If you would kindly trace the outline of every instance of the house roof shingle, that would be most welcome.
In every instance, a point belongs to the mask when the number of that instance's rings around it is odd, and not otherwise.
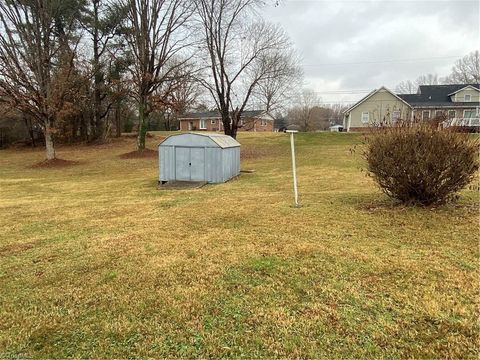
[[[399,94],[398,96],[413,106],[449,106],[458,107],[471,105],[476,103],[468,102],[452,102],[449,95],[462,89],[468,86],[471,86],[477,89],[480,88],[479,84],[453,84],[449,85],[420,85],[418,94]]]

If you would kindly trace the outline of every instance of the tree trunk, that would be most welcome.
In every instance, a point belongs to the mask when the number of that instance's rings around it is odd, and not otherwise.
[[[120,107],[120,101],[117,101],[115,109],[115,120],[116,132],[116,136],[117,138],[121,137],[121,131],[122,133],[121,124],[122,126]]]
[[[146,136],[147,130],[147,125],[148,115],[146,111],[146,101],[143,97],[139,103],[139,123],[138,127],[137,146],[137,150],[142,151],[145,149]]]
[[[47,160],[52,160],[56,158],[53,135],[52,127],[50,123],[51,122],[47,122],[44,133],[45,138],[46,152],[46,156]]]
[[[231,116],[229,112],[225,112],[227,113],[222,113],[222,121],[224,129],[224,134],[236,138],[236,125]]]
[[[230,136],[235,139],[236,139],[237,135],[239,121],[240,117],[240,112],[239,114],[237,110],[235,111],[234,111],[232,115],[228,114],[228,120],[225,122],[224,120],[224,127],[225,131],[224,132],[225,134]]]
[[[34,147],[35,147],[35,138],[32,123],[31,119],[29,119],[25,117],[25,123],[27,130],[28,131],[31,142],[31,146]]]
[[[98,7],[99,5],[98,0],[93,2],[94,18],[93,41],[93,57],[94,79],[93,102],[93,141],[102,143],[105,141],[106,133],[106,128],[104,119],[101,114],[101,108],[102,104],[101,93],[103,87],[104,79],[100,63],[99,35],[98,12]]]

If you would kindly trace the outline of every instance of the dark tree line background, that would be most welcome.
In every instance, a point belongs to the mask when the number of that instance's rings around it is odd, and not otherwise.
[[[55,159],[55,143],[102,143],[125,132],[136,132],[137,150],[144,150],[147,130],[170,130],[178,128],[178,115],[194,110],[216,110],[220,112],[226,134],[235,138],[242,113],[253,107],[262,108],[308,131],[323,129],[334,123],[341,123],[342,107],[337,105],[323,106],[314,93],[303,89],[303,73],[293,45],[281,27],[265,21],[257,10],[268,1],[260,0],[0,0],[0,148],[17,137],[26,137],[31,145],[45,145],[47,160]],[[465,72],[478,71],[478,52],[456,62],[451,80],[460,79]]]

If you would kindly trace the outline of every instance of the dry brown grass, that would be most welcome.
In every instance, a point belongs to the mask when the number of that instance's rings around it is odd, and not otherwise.
[[[351,145],[361,140],[354,134],[300,134],[297,139],[298,172],[302,209],[292,207],[289,146],[286,134],[241,134],[239,140],[247,148],[256,144],[281,148],[280,153],[244,159],[241,166],[257,170],[228,183],[189,190],[157,190],[157,159],[118,159],[119,155],[133,150],[134,138],[103,147],[63,147],[58,151],[61,158],[83,162],[78,166],[59,169],[32,169],[26,167],[42,159],[43,151],[0,151],[0,348],[1,357],[87,358],[166,357],[223,357],[460,358],[478,357],[478,191],[462,191],[460,203],[432,209],[394,206],[360,170],[361,160],[348,152]],[[149,147],[154,149],[159,138],[149,138]]]
[[[118,156],[122,159],[135,159],[154,158],[158,159],[158,153],[156,150],[152,150],[147,148],[146,149],[140,150],[136,150],[125,153]]]

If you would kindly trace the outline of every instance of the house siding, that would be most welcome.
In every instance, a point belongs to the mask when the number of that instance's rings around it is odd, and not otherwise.
[[[351,110],[346,120],[348,124],[344,125],[351,130],[364,129],[382,122],[390,123],[393,111],[400,111],[400,119],[411,119],[412,114],[411,109],[409,106],[384,89],[381,89],[363,102]],[[369,120],[368,124],[362,122],[362,112],[369,112]]]
[[[469,95],[471,96],[471,100],[469,101],[475,102],[479,102],[480,100],[480,91],[471,88],[467,88],[469,89],[462,90],[450,96],[452,102],[464,102],[464,97],[465,95]]]

